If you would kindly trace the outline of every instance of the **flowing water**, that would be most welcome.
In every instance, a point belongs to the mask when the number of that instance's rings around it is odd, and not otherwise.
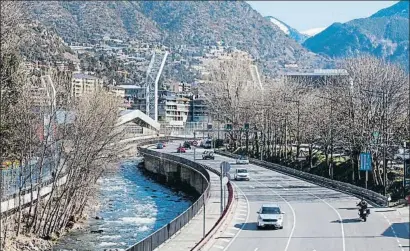
[[[102,220],[89,219],[89,228],[82,230],[76,230],[71,232],[58,241],[53,250],[93,250],[116,249],[123,250],[139,241],[161,227],[165,225],[189,207],[192,203],[193,198],[187,195],[164,186],[155,182],[143,175],[141,171],[137,168],[137,164],[142,160],[139,159],[124,161],[121,165],[118,172],[106,176],[99,180],[101,189],[99,194],[97,195],[102,205],[97,215],[103,218]],[[91,233],[91,230],[103,230],[102,234]]]

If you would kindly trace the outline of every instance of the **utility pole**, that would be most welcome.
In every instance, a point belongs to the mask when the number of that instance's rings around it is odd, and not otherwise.
[[[285,136],[285,159],[286,161],[288,157],[287,154],[288,156],[287,149],[288,149],[287,142],[287,118],[288,114],[286,112],[285,121],[285,130],[284,134],[285,132],[284,138]]]
[[[330,125],[330,140],[331,148],[330,167],[330,178],[333,179],[334,177],[333,159],[333,102],[331,99],[330,112],[330,118],[331,122]]]
[[[383,170],[384,190],[384,196],[387,196],[387,164],[386,155],[387,135],[387,124],[386,107],[387,109],[386,101],[385,92],[382,92],[383,113],[383,120],[382,118],[383,126],[383,134],[384,138],[383,151]]]
[[[294,100],[287,98],[285,98],[285,102],[293,102],[297,104],[297,134],[296,138],[297,142],[297,147],[296,158],[300,157],[299,156],[300,148],[300,115],[300,104],[299,100]]]
[[[387,110],[386,112],[387,107],[386,92],[384,91],[370,90],[362,89],[363,91],[371,93],[375,93],[382,96],[382,116],[381,123],[383,138],[383,166],[383,176],[384,192],[384,196],[387,196],[387,162],[386,155],[387,148],[386,150],[387,144]]]
[[[333,115],[334,103],[338,102],[332,98],[317,96],[316,97],[328,100],[330,101],[330,128],[329,132],[330,140],[330,155],[329,172],[329,176],[332,180],[334,177],[333,153],[334,151],[334,128],[333,124],[334,120]]]

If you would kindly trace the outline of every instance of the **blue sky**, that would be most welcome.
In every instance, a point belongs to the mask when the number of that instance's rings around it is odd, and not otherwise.
[[[252,7],[264,16],[273,16],[286,23],[297,30],[302,31],[314,28],[319,28],[326,27],[335,22],[346,22],[353,19],[367,17],[373,14],[379,10],[391,6],[399,1],[247,1]]]

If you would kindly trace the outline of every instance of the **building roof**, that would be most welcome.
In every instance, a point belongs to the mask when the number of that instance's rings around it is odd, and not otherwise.
[[[154,120],[150,117],[141,111],[139,110],[129,110],[129,112],[125,112],[122,114],[121,115],[117,124],[117,126],[126,124],[127,123],[135,120],[136,121],[142,122],[147,126],[149,126],[158,131],[160,130],[160,123]]]
[[[122,89],[144,89],[146,88],[135,85],[117,85],[119,86],[114,86],[115,88]]]
[[[97,77],[89,75],[82,73],[73,73],[73,78],[76,79],[98,79]]]
[[[283,75],[288,76],[338,76],[342,75],[347,76],[349,75],[347,71],[343,69],[317,69],[312,72],[287,72],[283,73]]]

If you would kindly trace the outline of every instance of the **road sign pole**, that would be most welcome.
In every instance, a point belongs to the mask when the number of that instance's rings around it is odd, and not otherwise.
[[[221,168],[220,173],[220,187],[221,185],[220,192],[221,197],[220,201],[221,199],[220,208],[220,213],[222,217],[223,209],[223,202],[222,200],[223,192],[222,188],[223,189],[222,179],[223,177],[222,178],[223,171],[223,167],[221,163],[220,168]]]
[[[222,204],[224,210],[225,208],[225,187],[226,186],[222,186]],[[223,181],[222,184],[223,185]]]
[[[196,147],[194,145],[194,162],[196,159]]]
[[[365,183],[365,187],[367,190],[368,186],[368,172],[366,169]]]
[[[206,217],[206,208],[205,193],[203,196],[203,238],[205,238],[205,234],[206,230],[205,232]]]

